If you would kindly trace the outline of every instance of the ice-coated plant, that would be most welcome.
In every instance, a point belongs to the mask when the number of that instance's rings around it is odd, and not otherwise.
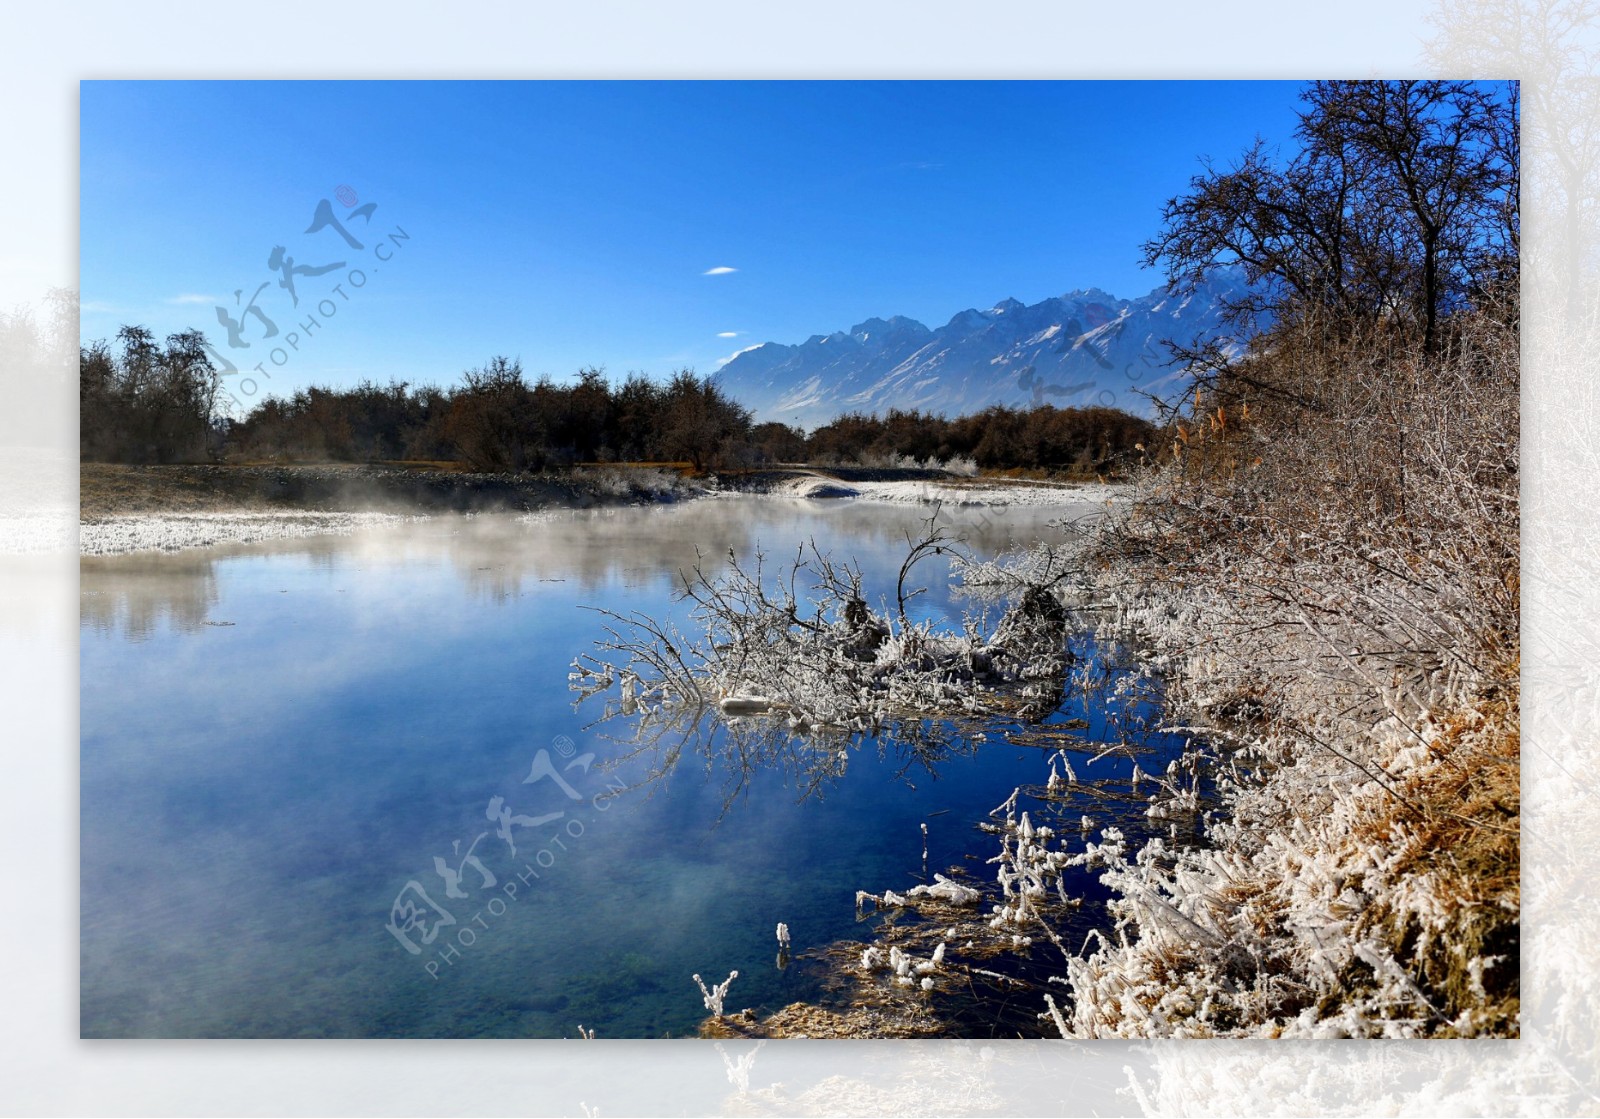
[[[723,1016],[724,1001],[733,981],[738,978],[739,972],[734,969],[723,982],[711,988],[707,988],[699,974],[694,974],[692,978],[701,991],[706,1009],[715,1017]]]
[[[915,570],[924,561],[941,558],[963,568],[971,560],[938,522],[937,505],[921,537],[911,537],[890,599],[879,609],[869,604],[859,567],[823,554],[813,545],[799,549],[791,562],[773,573],[761,553],[748,566],[730,552],[721,575],[709,575],[701,564],[682,575],[682,596],[692,604],[688,628],[643,616],[605,612],[608,639],[573,663],[569,681],[581,698],[609,695],[603,717],[639,716],[643,725],[679,712],[711,710],[738,730],[757,720],[763,729],[811,739],[877,733],[902,720],[1002,713],[1043,714],[1058,705],[1067,665],[1065,610],[1051,589],[1059,570],[1041,581],[1007,575],[1008,585],[987,587],[1015,600],[987,636],[971,617],[956,630],[913,619],[909,607],[925,588],[916,585]]]
[[[981,891],[954,881],[941,874],[935,873],[933,884],[920,884],[907,890],[907,898],[927,897],[942,900],[952,905],[963,906],[975,905],[982,897]]]
[[[1308,344],[1289,332],[1251,374],[1292,378],[1297,399],[1316,402],[1311,412],[1280,400],[1266,417],[1205,400],[1179,426],[1175,462],[1108,528],[1106,550],[1121,560],[1098,579],[1099,593],[1167,677],[1169,705],[1213,741],[1209,752],[1186,751],[1160,776],[1144,772],[1148,821],[1198,820],[1205,844],[1126,843],[1109,828],[1078,857],[1111,888],[1115,934],[1091,939],[1092,952],[1068,960],[1071,1006],[1048,1008],[1059,1029],[1074,1036],[1464,1036],[1516,1032],[1518,913],[1517,317],[1489,293],[1443,354],[1378,356],[1380,338]]]
[[[860,970],[867,974],[884,973],[882,977],[893,987],[926,992],[934,990],[936,986],[934,976],[941,972],[945,954],[945,944],[941,940],[927,959],[921,959],[897,945],[891,945],[886,952],[876,947],[865,949],[860,958]]]

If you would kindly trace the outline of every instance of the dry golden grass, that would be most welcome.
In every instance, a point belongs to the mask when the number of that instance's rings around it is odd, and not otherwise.
[[[1425,893],[1428,911],[1377,903],[1357,923],[1357,934],[1374,927],[1449,1025],[1441,1025],[1440,1036],[1517,1035],[1520,979],[1520,735],[1516,685],[1513,678],[1496,694],[1450,716],[1429,748],[1434,758],[1401,783],[1399,792],[1420,814],[1389,796],[1352,830],[1356,839],[1390,843],[1396,851],[1390,872],[1395,882],[1413,884],[1401,897]]]

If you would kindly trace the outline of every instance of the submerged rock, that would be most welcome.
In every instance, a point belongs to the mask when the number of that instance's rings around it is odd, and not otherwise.
[[[888,629],[874,618],[870,609],[861,598],[853,598],[846,605],[843,613],[847,634],[844,644],[845,653],[856,660],[872,662],[876,657],[877,651],[890,636]]]
[[[994,668],[1013,672],[1022,679],[1034,682],[1029,689],[1030,699],[1018,713],[1027,721],[1036,721],[1054,712],[1059,704],[1073,658],[1066,646],[1069,619],[1065,608],[1053,592],[1043,587],[1033,585],[1004,615],[985,653]]]
[[[792,492],[797,496],[814,499],[837,499],[859,497],[861,491],[837,480],[822,478],[809,478],[798,481],[792,488]]]
[[[727,696],[720,701],[721,712],[726,715],[744,715],[763,714],[772,710],[775,704],[770,698],[762,696]]]

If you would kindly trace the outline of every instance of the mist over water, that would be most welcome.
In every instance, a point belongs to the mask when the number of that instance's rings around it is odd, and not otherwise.
[[[731,497],[670,506],[509,517],[446,518],[323,538],[82,561],[81,1030],[85,1037],[495,1036],[575,1037],[579,1023],[605,1037],[685,1035],[706,1015],[690,975],[715,983],[738,969],[728,1006],[771,1009],[820,994],[816,965],[774,966],[776,923],[788,923],[796,955],[871,931],[856,922],[854,891],[905,887],[922,880],[921,822],[929,823],[930,870],[963,864],[983,879],[992,844],[973,825],[1020,784],[1043,781],[1046,754],[994,735],[913,771],[893,740],[852,748],[843,776],[807,799],[781,770],[729,775],[717,757],[690,756],[663,780],[638,787],[648,765],[589,723],[599,709],[573,711],[567,666],[603,633],[594,606],[659,615],[673,610],[678,572],[698,562],[709,574],[762,548],[775,568],[805,542],[862,563],[870,598],[891,593],[908,532],[915,535],[928,511],[912,506]],[[972,550],[988,556],[1042,537],[1050,520],[1088,508],[947,509]],[[945,571],[926,564],[916,572],[931,591],[914,601],[923,615],[958,616]],[[562,780],[535,778],[541,754]],[[743,789],[724,815],[730,778]],[[407,932],[405,912],[427,918]]]

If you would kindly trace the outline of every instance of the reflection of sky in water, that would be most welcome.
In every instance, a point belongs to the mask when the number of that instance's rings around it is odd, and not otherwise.
[[[814,993],[804,968],[774,969],[776,922],[788,922],[797,952],[855,934],[854,890],[910,886],[921,873],[920,821],[930,824],[934,870],[989,848],[972,824],[1021,782],[1042,780],[1045,754],[997,740],[906,785],[894,749],[857,751],[842,782],[801,804],[781,772],[759,773],[719,827],[724,779],[696,759],[647,796],[639,790],[597,807],[568,801],[552,783],[522,784],[535,754],[565,734],[604,761],[620,751],[572,711],[566,666],[598,636],[599,617],[581,608],[667,609],[676,570],[761,546],[778,562],[805,538],[862,562],[872,592],[887,593],[920,509],[858,503],[799,504],[736,498],[671,507],[559,514],[524,524],[500,518],[444,519],[339,537],[82,562],[82,1032],[87,1036],[574,1036],[578,1022],[611,1037],[685,1033],[704,1015],[691,973],[714,982],[738,968],[730,1005],[773,1007]],[[407,954],[386,928],[391,902],[411,878],[458,919],[421,957]],[[1047,510],[990,510],[972,545],[991,553],[1044,532]],[[448,899],[432,860],[488,831],[475,850],[499,884],[487,891],[466,867],[463,900]],[[560,821],[515,833],[520,858],[512,860],[484,810],[497,795],[518,815],[568,811]],[[564,774],[587,797],[619,778],[597,766]],[[529,863],[538,871],[497,914],[488,902]],[[461,953],[433,979],[422,967],[452,935]],[[930,564],[918,574],[940,585],[921,608],[948,610],[942,570]]]

